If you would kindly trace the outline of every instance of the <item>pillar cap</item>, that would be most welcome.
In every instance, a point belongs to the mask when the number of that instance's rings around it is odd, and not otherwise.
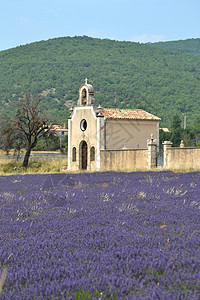
[[[171,145],[174,144],[170,141],[165,141],[161,144],[166,145]]]

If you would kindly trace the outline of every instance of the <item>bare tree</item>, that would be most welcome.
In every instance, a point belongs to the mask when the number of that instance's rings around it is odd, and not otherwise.
[[[22,166],[26,168],[28,167],[29,158],[30,158],[31,151],[36,145],[39,139],[43,138],[48,136],[50,131],[52,127],[50,119],[43,113],[40,106],[42,99],[38,96],[35,97],[30,94],[26,94],[24,100],[18,107],[17,112],[14,119],[13,125],[13,129],[15,133],[20,139],[22,144],[24,144],[26,150]]]

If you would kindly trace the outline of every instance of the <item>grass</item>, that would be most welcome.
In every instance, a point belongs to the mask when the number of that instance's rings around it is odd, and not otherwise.
[[[6,159],[5,152],[0,150],[0,175],[26,174],[32,174],[36,173],[40,174],[47,173],[58,173],[67,171],[67,155],[57,155],[55,154],[59,152],[52,152],[55,156],[50,157],[38,158],[36,159],[32,157],[30,158],[28,167],[27,169],[22,167],[22,160],[18,161],[10,158]],[[200,171],[199,169],[191,169],[193,168],[187,169],[166,169],[160,166],[159,167],[150,169],[133,169],[132,172],[143,171],[152,171],[157,172],[170,170],[176,173],[184,173],[189,172]],[[31,153],[43,154],[49,153],[46,151],[35,151]],[[116,168],[115,172],[116,171],[131,172],[124,170],[117,170]],[[74,173],[80,173],[84,172],[80,170]],[[9,154],[13,154],[12,150]],[[100,170],[103,172],[108,170]]]
[[[57,156],[50,158],[30,159],[29,164],[27,169],[22,167],[22,161],[20,161],[9,159],[1,160],[0,158],[0,175],[4,175],[25,174],[31,174],[38,173],[36,174],[55,173],[66,172],[67,170],[67,157],[65,156]],[[149,169],[141,170],[135,169],[131,170],[134,172],[141,171],[151,171],[155,172],[166,171],[170,169],[156,168],[155,168],[150,170]],[[198,170],[191,169],[183,170],[171,169],[174,173],[184,173],[196,171],[200,171]],[[76,171],[75,173],[82,173],[83,171],[79,170],[81,171]],[[117,170],[120,171],[126,172],[127,171],[123,170]],[[102,172],[107,170],[101,170]],[[70,173],[74,173],[74,172],[71,171]]]
[[[29,161],[29,164],[27,169],[22,167],[22,162],[21,160],[19,161],[11,159],[6,159],[0,160],[0,175],[22,174],[29,174],[36,173],[40,174],[45,173],[57,173],[66,171],[67,167],[67,157],[65,156],[55,156],[57,157],[47,158],[49,159],[44,158],[40,158],[36,159],[31,158]]]

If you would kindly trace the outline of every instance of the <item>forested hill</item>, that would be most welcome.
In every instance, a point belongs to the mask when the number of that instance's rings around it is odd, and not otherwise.
[[[200,39],[189,39],[185,40],[176,41],[164,42],[160,42],[152,44],[153,45],[160,48],[167,49],[174,51],[181,51],[187,53],[191,53],[200,55]]]
[[[200,56],[192,53],[185,53],[181,51],[174,51],[152,44],[142,44],[130,42],[122,42],[104,39],[104,40],[85,37],[67,37],[38,42],[0,52],[0,95],[1,107],[5,107],[7,111],[12,112],[12,103],[22,97],[25,91],[36,93],[41,92],[44,97],[44,108],[54,113],[63,122],[67,120],[69,108],[76,103],[80,86],[87,77],[94,87],[96,101],[105,107],[130,108],[141,108],[162,118],[162,126],[170,126],[173,115],[177,113],[183,119],[183,114],[187,114],[187,118],[191,123],[200,113]]]

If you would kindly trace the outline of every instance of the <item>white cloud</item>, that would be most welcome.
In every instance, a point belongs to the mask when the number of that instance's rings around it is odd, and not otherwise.
[[[142,43],[146,43],[150,42],[150,43],[162,41],[165,41],[165,39],[164,35],[160,34],[149,34],[151,35],[145,34],[143,34],[139,36],[132,36],[130,39],[131,41],[136,42]]]

